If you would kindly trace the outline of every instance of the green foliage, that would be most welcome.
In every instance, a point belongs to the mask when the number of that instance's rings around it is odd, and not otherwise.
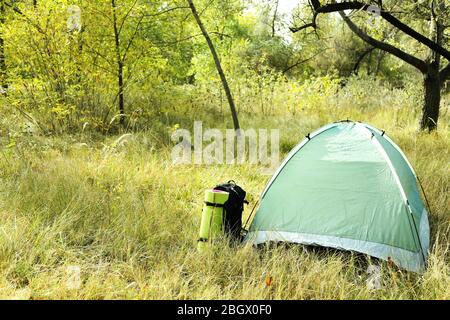
[[[118,130],[117,94],[118,60],[123,62],[125,107],[128,130],[141,128],[156,115],[175,105],[196,100],[202,93],[220,102],[221,111],[225,100],[219,78],[209,51],[184,1],[153,1],[118,0],[116,11],[119,29],[119,59],[116,50],[113,29],[111,4],[107,2],[97,3],[83,1],[47,0],[38,2],[36,7],[25,1],[15,2],[13,7],[6,7],[6,20],[1,28],[5,44],[9,88],[8,97],[3,103],[20,114],[25,122],[31,122],[46,134],[53,133],[81,131],[89,127],[104,133],[111,133]],[[369,48],[351,33],[337,16],[319,16],[320,27],[316,32],[301,32],[291,36],[282,30],[288,18],[280,14],[275,16],[275,1],[246,3],[242,1],[197,1],[197,5],[205,25],[213,40],[240,110],[244,111],[257,106],[264,113],[272,112],[279,96],[274,93],[290,86],[296,90],[314,90],[316,77],[346,78],[356,73],[378,78],[397,87],[407,86],[414,74],[413,70],[397,59],[376,50],[365,53]],[[421,49],[400,34],[388,28],[384,21],[375,19],[368,26],[366,13],[362,12],[354,15],[355,21],[366,28],[370,35],[409,50]],[[68,30],[69,5],[79,5],[81,12],[81,30]],[[310,19],[308,7],[300,7],[294,12],[296,21]],[[404,17],[420,30],[426,28],[411,16]],[[410,10],[415,3],[407,1],[403,5],[405,10]],[[297,99],[296,93],[288,99]],[[201,105],[194,107],[193,115]],[[394,3],[386,2],[389,9]]]

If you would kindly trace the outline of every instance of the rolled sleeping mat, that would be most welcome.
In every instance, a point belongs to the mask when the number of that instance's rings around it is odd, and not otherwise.
[[[204,204],[202,212],[202,216],[199,235],[198,244],[198,250],[201,251],[206,248],[213,239],[223,233],[223,217],[224,211],[223,204],[227,201],[229,197],[229,193],[224,191],[216,190],[206,190],[205,193]]]

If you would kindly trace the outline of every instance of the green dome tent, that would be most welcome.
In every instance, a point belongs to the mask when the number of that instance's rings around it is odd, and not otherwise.
[[[421,199],[414,170],[399,147],[383,132],[366,124],[348,121],[344,121],[328,125],[311,134],[290,153],[270,180],[261,196],[259,207],[251,224],[246,239],[248,243],[257,244],[273,241],[281,241],[328,247],[359,252],[378,258],[392,261],[404,269],[417,272],[423,271],[425,267],[429,248],[429,234],[428,213]]]

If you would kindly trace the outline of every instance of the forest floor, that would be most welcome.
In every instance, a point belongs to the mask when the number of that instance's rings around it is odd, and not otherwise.
[[[378,290],[368,290],[366,269],[355,255],[344,252],[317,252],[307,251],[298,246],[257,249],[247,246],[231,248],[222,241],[205,253],[198,253],[196,248],[204,190],[232,178],[247,190],[251,204],[244,210],[246,218],[270,176],[261,174],[259,165],[173,165],[171,158],[172,143],[150,131],[104,136],[88,132],[50,136],[27,134],[2,140],[0,158],[0,298],[33,299],[250,299],[450,299],[450,200],[449,196],[450,116],[448,106],[442,110],[438,131],[430,134],[417,132],[418,115],[405,106],[394,111],[390,105],[362,110],[357,107],[333,108],[324,105],[322,109],[301,111],[281,116],[248,115],[241,113],[243,128],[279,128],[282,157],[308,133],[327,123],[348,118],[367,122],[385,131],[404,151],[421,179],[431,207],[431,249],[427,271],[419,275],[382,266],[382,287]],[[208,124],[231,122],[227,115],[209,119]],[[190,129],[193,123],[187,120],[176,125]],[[270,276],[274,280],[267,287],[265,279]]]

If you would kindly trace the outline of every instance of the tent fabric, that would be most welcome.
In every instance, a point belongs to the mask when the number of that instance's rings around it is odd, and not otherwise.
[[[246,239],[250,243],[257,244],[269,241],[282,241],[329,247],[360,252],[385,260],[391,260],[404,269],[419,272],[425,268],[429,244],[429,234],[428,215],[421,199],[414,170],[399,147],[383,132],[366,124],[348,121],[331,124],[320,129],[312,134],[291,151],[267,185],[262,194],[259,207],[251,224]]]

